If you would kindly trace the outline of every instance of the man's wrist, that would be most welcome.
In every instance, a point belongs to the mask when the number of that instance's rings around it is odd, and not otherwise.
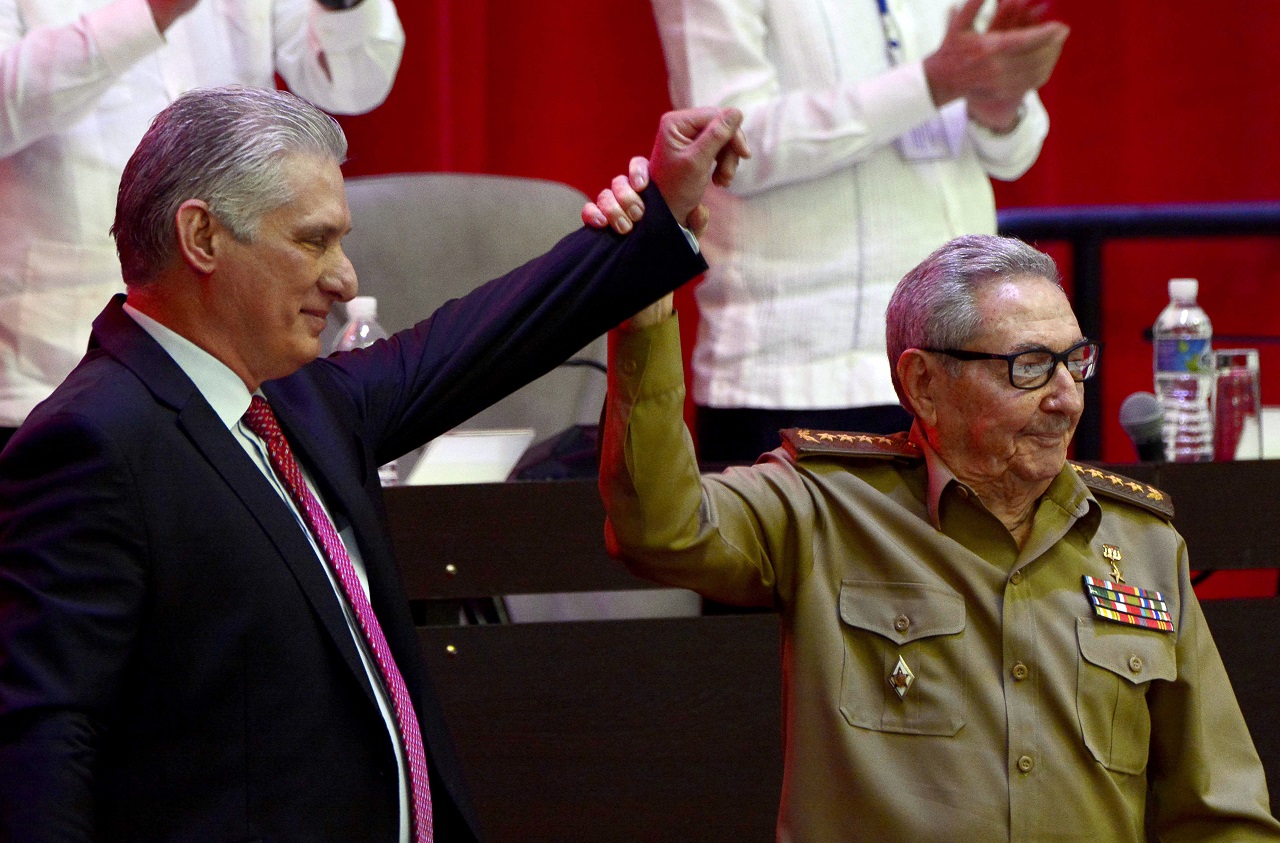
[[[969,103],[970,118],[981,127],[994,135],[1006,135],[1012,132],[1019,126],[1026,115],[1027,109],[1025,103],[1020,100],[1015,108],[1010,109],[1005,107],[985,108],[979,107],[975,108],[973,102]]]

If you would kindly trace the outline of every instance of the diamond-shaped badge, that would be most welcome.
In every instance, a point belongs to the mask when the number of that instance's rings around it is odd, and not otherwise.
[[[889,683],[900,699],[904,698],[907,692],[914,681],[914,675],[904,659],[900,656],[894,669],[888,678]]]

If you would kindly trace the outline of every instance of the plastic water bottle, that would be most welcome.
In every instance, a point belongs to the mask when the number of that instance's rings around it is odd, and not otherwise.
[[[1197,303],[1198,280],[1182,278],[1170,280],[1168,286],[1170,301],[1159,316],[1153,328],[1155,390],[1164,411],[1164,439],[1166,460],[1178,462],[1210,461],[1213,457],[1213,421],[1210,404],[1214,381],[1214,359],[1211,346],[1212,328],[1208,316]]]
[[[335,350],[341,352],[369,346],[378,340],[387,338],[388,334],[377,321],[377,298],[370,296],[358,296],[351,299],[347,304],[348,321],[344,327],[337,342]],[[397,462],[393,460],[379,468],[379,476],[382,487],[399,485],[400,481]]]

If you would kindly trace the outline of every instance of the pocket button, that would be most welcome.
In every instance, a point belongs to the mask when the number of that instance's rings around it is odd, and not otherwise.
[[[1134,673],[1140,673],[1143,668],[1143,661],[1140,656],[1134,655],[1129,660],[1129,669]]]
[[[904,614],[897,617],[894,622],[894,629],[898,632],[905,632],[909,627],[911,622],[909,617]]]

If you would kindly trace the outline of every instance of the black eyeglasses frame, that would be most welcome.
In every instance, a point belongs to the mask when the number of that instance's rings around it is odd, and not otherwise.
[[[958,349],[920,348],[919,350],[946,355],[962,361],[987,360],[1004,360],[1008,367],[1008,377],[1010,385],[1015,388],[1029,391],[1039,389],[1051,381],[1059,364],[1064,365],[1078,384],[1091,378],[1096,373],[1103,343],[1094,340],[1084,339],[1061,352],[1054,352],[1041,348],[1005,354],[971,351]],[[1049,354],[1052,358],[1052,364],[1045,373],[1042,379],[1032,385],[1019,385],[1014,379],[1014,364],[1017,357],[1028,354]],[[1090,366],[1077,378],[1068,363],[1069,357],[1075,352],[1084,347],[1093,347],[1093,352],[1089,360]]]

